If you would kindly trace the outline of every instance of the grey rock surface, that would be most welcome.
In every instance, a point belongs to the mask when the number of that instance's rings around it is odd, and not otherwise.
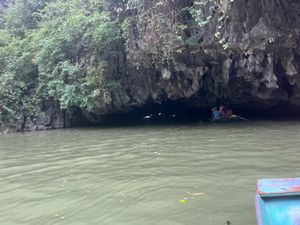
[[[224,19],[220,20],[220,15],[214,17],[203,27],[197,27],[189,31],[189,35],[197,36],[197,43],[192,46],[186,45],[182,52],[176,54],[173,62],[167,65],[153,62],[150,66],[138,66],[134,63],[144,59],[137,57],[132,57],[124,48],[123,43],[116,43],[115,54],[110,54],[107,59],[109,63],[107,85],[111,87],[108,90],[106,103],[100,100],[91,113],[81,109],[77,109],[70,113],[62,112],[57,102],[49,102],[41,108],[41,112],[35,120],[23,118],[19,130],[38,130],[76,126],[81,125],[83,120],[95,123],[101,122],[103,116],[116,113],[126,113],[134,109],[142,108],[149,104],[159,104],[168,101],[183,101],[191,107],[201,107],[206,108],[214,106],[217,102],[223,102],[229,105],[247,105],[251,107],[262,107],[267,108],[282,104],[300,109],[300,0],[275,0],[271,1],[261,0],[224,0],[219,12]],[[141,51],[142,46],[148,45],[147,23],[144,31],[134,27],[130,30],[128,45],[133,52]],[[188,5],[192,5],[194,1],[176,1],[176,7],[180,10]],[[109,78],[118,82],[110,84]],[[139,12],[129,12],[134,16]],[[166,32],[170,30],[166,28]]]

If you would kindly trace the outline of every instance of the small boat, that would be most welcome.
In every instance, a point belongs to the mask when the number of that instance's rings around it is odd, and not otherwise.
[[[300,178],[289,178],[285,179],[262,179],[257,181],[256,207],[256,210],[258,225],[300,225]]]
[[[219,123],[228,122],[234,122],[241,121],[245,121],[247,120],[243,117],[235,115],[232,115],[234,116],[222,118],[214,120],[211,121],[214,122]]]

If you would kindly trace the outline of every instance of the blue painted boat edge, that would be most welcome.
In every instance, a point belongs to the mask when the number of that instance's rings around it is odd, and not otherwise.
[[[279,178],[275,179],[258,179],[257,182],[257,194],[258,194],[263,197],[287,196],[298,195],[300,195],[300,178]]]
[[[300,196],[300,192],[288,192],[286,193],[280,192],[276,193],[268,194],[260,194],[261,197],[269,198],[274,197],[291,196]]]
[[[256,216],[257,220],[257,224],[260,225],[264,225],[263,223],[262,208],[262,200],[259,194],[256,194],[255,199]]]

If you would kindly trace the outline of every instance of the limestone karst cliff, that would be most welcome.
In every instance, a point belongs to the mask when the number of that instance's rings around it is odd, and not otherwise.
[[[266,109],[279,105],[300,110],[300,2],[296,0],[276,0],[272,1],[260,0],[224,0],[217,3],[210,1],[181,1],[177,0],[149,1],[144,0],[137,6],[127,1],[115,1],[109,7],[112,17],[116,19],[123,37],[110,44],[110,48],[101,55],[107,62],[106,72],[103,81],[106,88],[105,99],[97,98],[92,99],[100,102],[89,109],[73,104],[68,110],[62,110],[59,99],[52,97],[39,103],[40,112],[33,116],[28,116],[21,112],[16,126],[18,130],[29,130],[68,127],[87,122],[99,122],[103,116],[118,113],[125,113],[154,104],[163,104],[168,101],[181,102],[192,108],[208,108],[220,103],[243,107]]]

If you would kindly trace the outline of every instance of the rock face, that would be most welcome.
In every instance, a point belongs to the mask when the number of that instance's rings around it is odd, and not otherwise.
[[[44,130],[65,128],[82,126],[89,122],[81,115],[81,111],[75,108],[67,112],[61,110],[58,102],[53,100],[49,100],[43,102],[40,107],[42,108],[36,117],[31,117],[24,115],[21,111],[19,114],[19,119],[15,126],[11,126],[10,124],[1,124],[0,131],[4,132],[19,131],[37,131]]]
[[[232,103],[240,103],[244,101],[256,101],[268,105],[283,102],[299,107],[299,62],[299,41],[300,1],[274,1],[270,2],[257,0],[253,1],[238,1],[234,3],[227,13],[229,18],[222,33],[223,38],[228,41],[231,50],[227,56],[230,60],[225,59],[222,70],[223,78],[228,77],[228,83],[224,81],[225,91]],[[229,69],[229,76],[226,74]]]
[[[137,64],[145,59],[136,57],[134,63],[130,58],[130,52],[124,50],[123,43],[116,44],[116,54],[110,54],[108,58],[109,65],[107,83],[110,88],[110,102],[95,109],[92,113],[77,109],[72,113],[67,114],[60,111],[58,105],[53,103],[46,103],[47,107],[43,106],[42,113],[34,120],[22,117],[19,130],[38,130],[67,127],[84,124],[88,121],[93,123],[100,122],[103,116],[116,113],[126,113],[132,110],[144,107],[149,104],[162,104],[167,101],[183,102],[190,107],[208,108],[218,104],[225,104],[253,108],[262,108],[266,109],[278,105],[290,106],[300,110],[300,0],[275,0],[271,1],[261,0],[225,0],[205,26],[197,26],[187,29],[185,38],[192,37],[197,41],[192,45],[185,44],[181,51],[174,54],[174,59],[170,64],[154,62],[147,66]],[[144,29],[140,29],[135,23],[129,31],[128,48],[135,53],[143,50],[143,46],[151,46],[151,29],[147,29],[148,24],[144,24]],[[187,1],[175,0],[175,7],[178,12],[188,6],[192,6],[196,1]],[[128,16],[138,16],[139,12],[123,9]],[[207,14],[209,5],[203,5],[203,13]],[[115,83],[110,83],[109,79],[113,79]],[[171,31],[167,27],[166,32]]]
[[[1,10],[7,7],[10,3],[15,2],[12,0],[4,0],[0,1],[0,10]]]
[[[110,60],[112,65],[118,64],[118,69],[112,72],[122,79],[121,87],[111,92],[112,99],[111,104],[94,112],[97,115],[118,112],[126,112],[134,108],[141,107],[150,103],[162,103],[167,100],[178,101],[184,101],[192,107],[210,107],[218,103],[236,105],[247,105],[247,107],[256,107],[269,108],[279,104],[300,108],[300,2],[296,0],[278,0],[274,1],[256,0],[249,0],[230,1],[224,0],[219,10],[222,18],[215,16],[203,27],[197,27],[190,31],[189,35],[197,37],[197,43],[192,46],[186,45],[182,52],[175,55],[175,60],[169,65],[153,64],[148,67],[135,67],[121,54]],[[150,43],[145,43],[145,35],[152,34],[141,32],[137,34],[136,27],[131,30],[129,42],[129,46],[137,51],[144,45]],[[188,4],[193,5],[193,1],[178,1],[177,7],[179,11]]]

